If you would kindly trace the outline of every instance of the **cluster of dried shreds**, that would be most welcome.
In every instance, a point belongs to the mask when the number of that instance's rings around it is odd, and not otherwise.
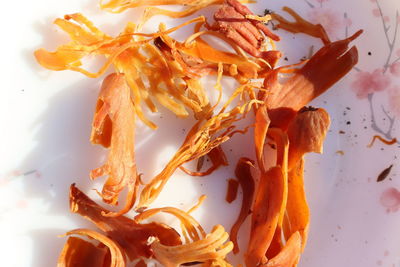
[[[70,191],[70,209],[94,223],[100,231],[79,229],[68,232],[69,238],[58,261],[58,266],[125,266],[131,262],[137,262],[137,266],[145,266],[146,259],[154,259],[165,266],[178,266],[182,264],[200,264],[204,266],[231,266],[225,259],[229,252],[238,253],[237,234],[246,217],[251,213],[251,233],[244,261],[247,267],[262,266],[296,266],[306,243],[309,223],[309,212],[304,192],[303,175],[304,162],[303,155],[308,152],[322,152],[322,146],[330,121],[328,114],[321,108],[305,107],[310,101],[324,92],[351,70],[358,60],[357,48],[348,46],[362,31],[344,40],[331,42],[321,25],[314,25],[304,20],[288,7],[283,9],[295,19],[291,22],[274,13],[260,17],[253,14],[247,7],[235,0],[112,0],[100,6],[107,11],[118,12],[141,6],[147,6],[139,26],[129,23],[121,34],[115,37],[107,36],[81,14],[72,14],[56,20],[55,24],[70,35],[71,41],[52,52],[40,49],[35,52],[36,59],[43,67],[53,70],[74,70],[92,78],[101,77],[112,65],[116,71],[104,79],[99,95],[93,121],[91,142],[109,149],[108,158],[104,165],[92,171],[90,177],[108,176],[100,195],[105,203],[116,205],[123,190],[128,191],[124,207],[117,212],[107,210],[96,203],[72,184]],[[254,127],[255,161],[241,157],[237,164],[236,174],[243,192],[242,209],[229,235],[221,225],[216,225],[208,235],[190,214],[201,202],[188,212],[172,207],[148,209],[175,171],[180,168],[191,175],[204,176],[221,166],[228,164],[220,145],[237,133],[246,134],[248,127],[242,130],[236,129],[235,122],[244,118],[252,110],[255,114],[255,122],[248,126]],[[189,116],[188,109],[192,111],[197,121],[176,153],[161,172],[147,184],[142,183],[136,167],[134,149],[136,116],[152,129],[158,127],[143,114],[142,106],[147,106],[151,112],[157,112],[156,101],[182,118]],[[322,40],[324,46],[309,59],[292,66],[275,67],[281,55],[273,43],[281,39],[267,28],[266,23],[272,19],[276,27],[294,33],[304,33]],[[211,25],[202,15],[171,29],[160,23],[158,32],[149,34],[139,32],[142,26],[153,15],[164,15],[176,18],[186,17],[210,5],[219,5]],[[221,79],[225,76],[233,77],[239,85],[219,112],[214,111],[220,101],[222,92]],[[218,102],[211,104],[199,78],[217,74]],[[181,222],[181,234],[167,225],[155,222],[142,223],[160,212],[172,214]],[[90,55],[103,56],[108,60],[96,74],[81,68],[81,60]],[[205,157],[209,157],[213,165],[208,170],[192,172],[182,167],[184,163]],[[169,34],[191,23],[195,23],[194,32],[183,42],[175,41]],[[232,52],[218,50],[203,39],[202,35],[211,35],[232,47]],[[184,11],[178,12],[162,9],[153,5],[184,4]],[[263,148],[268,141],[276,149],[266,153]],[[133,219],[123,215],[133,209],[137,212]],[[238,98],[240,103],[230,110],[231,102]],[[91,242],[74,236],[77,235],[90,236]],[[257,83],[253,79],[263,79],[263,83]]]

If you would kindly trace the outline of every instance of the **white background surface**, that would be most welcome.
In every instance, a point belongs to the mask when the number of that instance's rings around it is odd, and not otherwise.
[[[101,29],[110,34],[117,34],[128,20],[135,21],[140,13],[132,10],[118,16],[99,11],[96,1],[77,1],[26,0],[3,2],[0,20],[2,37],[0,44],[1,57],[0,126],[0,256],[3,266],[54,266],[65,239],[56,236],[74,228],[93,226],[68,211],[68,186],[74,182],[93,197],[92,188],[99,188],[102,184],[89,182],[88,172],[102,163],[105,152],[100,148],[89,144],[90,126],[98,89],[101,79],[89,79],[78,73],[68,72],[49,72],[34,62],[33,51],[41,46],[52,50],[69,39],[51,23],[54,19],[68,13],[83,12]],[[309,267],[366,266],[400,266],[400,212],[388,213],[379,203],[380,196],[386,188],[400,188],[398,160],[393,157],[399,155],[400,147],[376,145],[372,150],[365,148],[374,132],[370,129],[368,101],[357,99],[350,90],[353,73],[312,104],[326,108],[332,116],[332,127],[327,139],[324,154],[307,156],[306,185],[312,216],[309,242],[300,265]],[[230,167],[216,172],[207,178],[190,178],[178,170],[154,205],[174,205],[185,209],[191,206],[201,194],[207,193],[208,197],[203,206],[193,214],[209,231],[214,224],[221,223],[229,230],[239,210],[242,195],[231,205],[225,204],[226,180],[233,177],[233,169],[240,156],[254,157],[250,136],[236,136],[233,140],[223,146],[229,157]],[[137,150],[137,162],[139,170],[147,180],[161,169],[182,141],[194,120],[178,120],[169,112],[161,108],[162,114],[152,116],[161,128],[154,133],[142,125],[138,125]],[[380,20],[371,15],[375,3],[368,0],[340,1],[329,0],[323,2],[325,8],[348,14],[352,21],[349,33],[363,27],[367,32],[356,41],[360,54],[360,68],[368,72],[383,65],[387,50]],[[290,60],[295,61],[306,55],[311,44],[318,46],[318,42],[306,37],[287,38],[280,46]],[[311,9],[307,2],[290,0],[261,1],[250,7],[260,13],[266,8],[277,9],[283,5],[294,7],[301,14],[306,15]],[[394,20],[394,9],[400,9],[398,1],[382,1],[383,10]],[[390,164],[395,164],[388,180],[378,184],[375,177]],[[177,25],[176,21],[157,18],[149,23],[149,28],[162,20]],[[377,96],[378,105],[387,105],[383,96]],[[337,150],[344,150],[344,157],[337,154]],[[338,135],[339,130],[345,131],[346,135]],[[344,29],[337,34],[343,38]],[[247,241],[242,237],[242,246]],[[310,0],[317,8],[319,4]],[[346,107],[352,108],[344,114]],[[395,134],[400,135],[398,126]],[[372,56],[366,56],[372,50]]]

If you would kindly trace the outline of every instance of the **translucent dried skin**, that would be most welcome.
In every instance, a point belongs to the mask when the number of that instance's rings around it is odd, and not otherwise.
[[[323,93],[350,71],[355,66],[358,61],[358,55],[357,48],[353,46],[352,48],[348,49],[349,44],[363,32],[359,31],[349,38],[328,44],[322,48],[300,69],[289,79],[282,84],[278,80],[279,69],[274,70],[264,81],[264,87],[271,92],[263,96],[269,109],[286,108],[292,109],[296,111],[306,105],[312,100]]]
[[[236,220],[231,229],[230,234],[230,239],[234,244],[233,252],[236,254],[239,252],[239,246],[237,240],[238,233],[242,224],[243,224],[248,215],[251,213],[251,208],[253,201],[255,189],[255,182],[251,172],[251,168],[254,168],[254,163],[249,159],[245,158],[241,158],[236,165],[235,174],[238,179],[239,183],[241,187],[243,196],[242,201],[241,209],[239,214]]]
[[[70,189],[70,206],[71,212],[78,213],[86,219],[94,223],[96,226],[119,244],[130,260],[136,259],[139,257],[143,257],[150,258],[153,254],[147,243],[148,238],[151,236],[157,237],[162,244],[173,246],[182,244],[179,234],[171,228],[163,224],[158,223],[140,224],[124,216],[112,217],[103,216],[102,213],[108,213],[109,211],[99,206],[76,187],[73,184]]]
[[[126,261],[125,256],[121,248],[116,242],[104,235],[89,229],[78,229],[67,232],[66,235],[82,235],[87,236],[96,240],[100,242],[105,245],[109,249],[111,261],[109,266],[112,267],[125,267],[126,265]]]
[[[105,247],[96,246],[90,242],[84,240],[80,238],[74,237],[69,237],[60,255],[57,263],[57,267],[98,267],[109,266],[109,262],[107,265],[107,257],[110,251]]]
[[[242,106],[236,107],[228,112],[222,112],[215,116],[207,120],[196,123],[189,132],[185,140],[172,159],[167,163],[166,167],[145,186],[142,191],[140,197],[138,208],[143,209],[153,202],[159,194],[166,183],[178,167],[185,163],[199,158],[209,153],[213,149],[230,139],[230,137],[234,132],[235,126],[231,125],[239,119],[239,116],[244,115],[248,112],[253,103],[257,102],[252,101]]]
[[[307,108],[305,107],[299,111],[297,115],[290,124],[287,132],[290,140],[289,159],[289,168],[290,170],[302,157],[305,153],[313,152],[318,153],[323,153],[323,141],[324,141],[330,125],[330,118],[328,113],[323,108]]]
[[[118,212],[111,212],[104,215],[109,216],[118,216],[127,212],[133,207],[136,199],[136,193],[139,183],[136,170],[134,144],[135,138],[135,111],[130,95],[130,89],[126,83],[124,74],[109,74],[103,82],[98,99],[92,127],[91,142],[94,144],[100,144],[109,149],[107,161],[103,166],[91,171],[90,176],[93,179],[101,176],[108,175],[107,181],[105,183],[101,195],[104,201],[113,205],[117,204],[121,191],[127,188],[128,192],[125,206]]]
[[[151,244],[151,248],[153,249],[155,257],[164,267],[177,267],[185,263],[200,262],[204,262],[212,260],[224,259],[228,253],[233,249],[233,242],[227,241],[229,236],[221,225],[216,225],[209,234],[208,234],[202,239],[191,243],[178,246],[166,246],[161,244],[157,239]]]

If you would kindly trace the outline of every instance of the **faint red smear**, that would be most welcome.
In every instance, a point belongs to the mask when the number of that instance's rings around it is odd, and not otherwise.
[[[387,212],[389,213],[398,211],[400,208],[400,191],[399,191],[395,188],[392,187],[385,190],[381,195],[380,199],[380,203],[385,207]]]

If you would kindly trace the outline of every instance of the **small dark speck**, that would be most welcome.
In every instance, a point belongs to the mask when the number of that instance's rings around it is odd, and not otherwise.
[[[350,107],[346,107],[347,110],[351,110],[351,108]]]
[[[283,59],[286,61],[288,61],[288,58],[286,57]]]
[[[160,116],[160,119],[163,119],[163,116]]]
[[[370,52],[368,52],[368,55],[371,56],[373,54]]]
[[[357,135],[356,133],[354,136],[355,138],[359,136]]]
[[[234,150],[230,149],[230,153],[231,152]]]
[[[199,184],[202,186],[203,186],[203,184]]]
[[[327,101],[323,101],[324,104],[327,104]]]
[[[338,242],[338,239],[336,238],[333,240],[336,242]]]
[[[346,124],[349,125],[352,123],[349,121],[347,121]]]
[[[206,161],[209,162],[209,158],[207,158]]]
[[[379,149],[382,151],[384,151],[384,148]]]
[[[182,131],[183,132],[185,132],[187,130],[183,128]]]
[[[366,126],[364,126],[364,129],[368,129],[368,127]]]
[[[340,129],[339,134],[345,134],[345,131],[341,130]]]
[[[300,59],[300,61],[304,61],[308,59],[306,58],[308,57],[304,56]]]

